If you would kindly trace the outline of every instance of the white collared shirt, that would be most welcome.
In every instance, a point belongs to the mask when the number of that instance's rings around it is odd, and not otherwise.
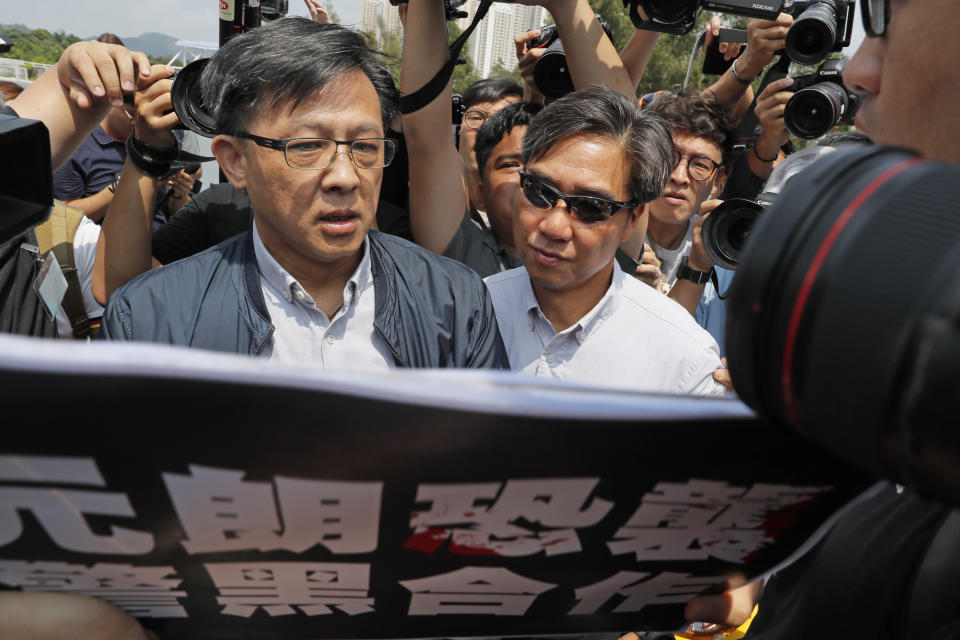
[[[711,377],[720,362],[717,344],[683,307],[652,288],[624,274],[615,263],[611,285],[599,303],[571,327],[557,333],[541,310],[525,267],[490,276],[484,280],[490,292],[512,370],[581,383],[642,391],[720,396],[726,390]]]
[[[375,297],[368,241],[364,241],[362,260],[348,281],[343,292],[343,304],[331,319],[317,308],[315,302],[306,290],[277,262],[264,245],[254,222],[253,229],[253,242],[265,303],[275,330],[264,352],[273,360],[283,361],[312,362],[325,368],[386,369],[394,366],[391,351],[374,327],[375,309]]]

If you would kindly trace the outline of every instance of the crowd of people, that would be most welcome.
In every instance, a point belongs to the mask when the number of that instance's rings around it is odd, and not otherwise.
[[[401,115],[398,99],[423,87],[449,59],[443,1],[401,4],[405,35],[399,88],[362,34],[331,22],[317,2],[308,18],[281,18],[230,40],[209,60],[200,80],[203,99],[219,133],[210,146],[227,182],[199,190],[200,173],[176,163],[183,136],[171,102],[172,69],[126,49],[114,37],[70,45],[57,64],[6,105],[0,113],[42,120],[49,130],[56,196],[84,214],[73,242],[87,323],[99,339],[145,341],[309,363],[325,368],[466,367],[509,369],[543,377],[641,391],[723,396],[735,391],[725,366],[723,298],[735,273],[716,266],[703,246],[702,226],[722,200],[758,196],[791,147],[783,115],[792,80],[777,80],[754,97],[751,84],[783,49],[793,16],[750,20],[745,51],[724,47],[734,64],[707,89],[635,97],[658,33],[637,30],[619,53],[584,0],[536,0],[552,12],[575,90],[546,104],[531,72],[543,49],[526,47],[539,30],[515,36],[523,86],[504,78],[483,79],[463,93],[459,130],[451,126],[451,83],[423,108]],[[935,47],[960,54],[952,31],[957,13],[948,0],[891,0],[871,5],[875,21],[846,70],[844,83],[864,98],[856,128],[877,143],[907,146],[945,162],[960,163],[960,144],[952,132],[958,88],[956,57]],[[29,291],[36,263],[19,248],[34,239],[32,230],[0,246],[0,275],[4,280],[0,322],[5,332],[50,337],[59,332]],[[843,562],[827,550],[775,586],[772,610],[813,633],[824,629],[800,618],[823,599],[805,598],[819,562]],[[737,625],[749,617],[760,591],[751,585],[691,602],[689,619]],[[941,513],[927,503],[906,507],[893,493],[861,511],[858,527],[880,516]],[[735,129],[751,107],[760,125],[750,139],[736,139]],[[893,617],[907,612],[891,588],[875,596]],[[843,603],[851,619],[863,625],[867,608],[854,598]],[[72,337],[79,323],[61,314],[60,337]],[[766,624],[767,637],[807,636]],[[921,545],[931,537],[932,524],[910,543]]]

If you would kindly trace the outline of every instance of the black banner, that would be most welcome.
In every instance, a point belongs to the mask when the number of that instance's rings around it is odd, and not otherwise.
[[[684,603],[736,572],[757,577],[787,559],[829,518],[872,484],[868,477],[790,433],[767,427],[737,401],[643,395],[562,385],[506,373],[447,371],[347,374],[149,345],[70,345],[0,337],[0,384],[5,398],[0,456],[0,588],[81,593],[104,598],[126,609],[165,638],[369,638],[553,634],[679,627]]]

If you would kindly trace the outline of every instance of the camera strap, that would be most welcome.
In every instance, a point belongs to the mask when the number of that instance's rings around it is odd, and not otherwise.
[[[408,114],[419,110],[434,100],[443,90],[449,80],[458,61],[459,55],[465,43],[476,27],[486,14],[494,0],[481,0],[471,23],[450,46],[450,58],[428,83],[413,93],[400,97],[400,108],[401,114]]]

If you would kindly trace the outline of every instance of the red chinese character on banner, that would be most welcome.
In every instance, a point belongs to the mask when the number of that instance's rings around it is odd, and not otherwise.
[[[511,480],[501,485],[497,483],[432,485],[420,485],[416,501],[429,503],[429,510],[412,512],[410,523],[415,532],[405,543],[405,548],[432,553],[449,539],[451,553],[469,555],[526,556],[544,552],[547,556],[581,551],[577,529],[595,525],[610,511],[612,503],[592,496],[598,482],[598,478],[563,478],[557,479]]]

